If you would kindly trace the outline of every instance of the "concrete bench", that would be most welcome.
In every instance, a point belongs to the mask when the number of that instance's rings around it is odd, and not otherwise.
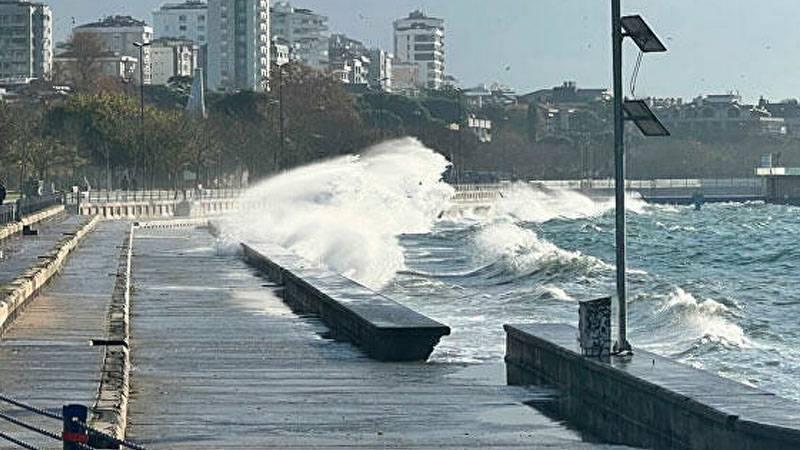
[[[284,299],[291,305],[302,312],[318,315],[331,330],[335,337],[347,339],[361,348],[372,358],[385,361],[423,361],[427,359],[441,338],[451,332],[448,327],[406,307],[339,274],[319,268],[278,246],[270,245],[259,245],[258,250],[242,243],[245,260],[251,265],[264,272],[269,279],[284,286]]]
[[[566,394],[560,403],[564,414],[580,423],[596,435],[611,442],[650,448],[755,450],[800,449],[800,404],[636,348],[633,358],[611,358],[610,364],[582,356],[577,341],[577,328],[560,324],[504,325],[507,335],[506,359],[509,385],[553,384]]]

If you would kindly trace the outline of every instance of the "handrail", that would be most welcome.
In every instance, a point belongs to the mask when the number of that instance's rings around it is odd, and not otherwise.
[[[75,424],[89,435],[101,438],[99,441],[134,450],[147,450],[146,448],[138,444],[123,439],[119,439],[92,428],[85,423],[75,418],[71,418],[70,422]],[[41,416],[60,421],[66,426],[67,422],[63,416],[12,398],[6,395],[0,393],[0,401]],[[15,425],[51,439],[61,441],[65,440],[64,436],[20,420],[0,411],[0,420],[4,420]],[[15,444],[20,447],[28,449],[39,450],[38,448],[30,444],[15,438],[13,436],[0,432],[0,438]],[[85,450],[95,450],[95,447],[79,442],[68,442],[78,448]]]

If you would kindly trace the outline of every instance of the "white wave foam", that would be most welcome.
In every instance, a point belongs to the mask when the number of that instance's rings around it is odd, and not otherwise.
[[[597,269],[605,270],[611,268],[608,264],[594,257],[585,255],[579,252],[565,250],[546,240],[541,239],[531,230],[523,228],[509,221],[499,221],[482,228],[473,239],[473,251],[476,259],[486,262],[500,262],[505,265],[507,269],[514,273],[523,274],[537,269],[549,267],[560,268],[570,268],[578,272],[590,272]]]
[[[682,327],[691,334],[691,338],[695,340],[706,340],[739,347],[746,347],[751,343],[740,326],[732,321],[733,313],[728,307],[712,299],[699,301],[691,294],[680,288],[676,289],[670,293],[660,311],[674,316]]]
[[[405,138],[383,143],[365,151],[361,157],[352,155],[298,168],[264,181],[248,190],[240,200],[238,210],[225,219],[224,230],[236,240],[250,242],[269,240],[288,248],[313,262],[319,263],[373,288],[380,288],[405,266],[403,252],[397,238],[402,233],[428,233],[439,214],[445,209],[454,191],[440,179],[448,164],[445,158],[425,147],[415,139]]]
[[[556,300],[567,301],[574,301],[575,299],[564,291],[563,289],[553,285],[546,284],[541,286],[537,287],[536,291],[539,295]]]
[[[593,199],[577,191],[566,189],[541,188],[527,183],[517,182],[503,189],[502,198],[496,201],[491,212],[493,218],[500,217],[511,217],[517,220],[539,223],[543,223],[555,219],[578,219],[599,216],[615,208],[614,200],[606,198],[599,200]],[[628,193],[626,207],[628,211],[640,214],[644,212],[646,204],[638,193]]]

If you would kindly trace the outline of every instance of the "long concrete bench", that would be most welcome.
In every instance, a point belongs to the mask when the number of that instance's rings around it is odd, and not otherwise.
[[[577,341],[577,331],[574,327],[558,324],[531,324],[527,325],[505,325],[507,336],[507,350],[506,359],[509,384],[524,385],[544,383],[554,385],[565,393],[560,403],[563,414],[581,424],[597,436],[614,443],[660,449],[692,449],[775,450],[800,448],[800,404],[761,390],[637,349],[632,358],[613,358],[606,362],[581,356]]]
[[[353,342],[365,351],[372,358],[385,361],[423,361],[427,359],[441,338],[450,333],[449,327],[420,314],[339,274],[318,268],[281,247],[272,245],[259,245],[257,249],[242,243],[245,260],[251,265],[261,270],[273,281],[284,286],[284,297],[289,304],[303,312],[318,315],[328,326],[336,337],[344,338]]]

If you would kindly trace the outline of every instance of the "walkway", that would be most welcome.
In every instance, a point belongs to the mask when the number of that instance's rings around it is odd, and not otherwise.
[[[17,234],[6,239],[0,241],[0,286],[14,279],[36,263],[39,256],[49,251],[64,237],[63,233],[77,231],[83,218],[76,216],[61,216],[33,226],[39,232],[39,236],[24,236]]]
[[[60,414],[60,407],[66,403],[79,403],[91,407],[98,389],[103,347],[90,347],[88,340],[105,336],[106,311],[110,301],[118,263],[119,249],[129,225],[121,222],[102,222],[84,240],[70,256],[61,275],[55,278],[12,324],[0,341],[0,392],[40,407],[52,409]],[[26,432],[4,421],[0,421],[0,430],[39,446],[54,448],[61,444],[52,440]],[[60,433],[61,424],[51,419],[43,419],[0,403],[0,411],[26,420]],[[6,448],[7,443],[0,441],[0,447]]]
[[[215,250],[213,238],[201,230],[138,230],[134,244],[134,276],[136,292],[132,302],[132,395],[129,414],[128,437],[155,449],[354,448],[607,448],[582,442],[579,435],[522,403],[542,400],[544,394],[524,388],[505,386],[501,369],[499,380],[492,367],[439,364],[401,364],[372,362],[351,345],[325,339],[326,329],[315,319],[295,316],[276,295],[276,289],[257,276],[234,255]]]

